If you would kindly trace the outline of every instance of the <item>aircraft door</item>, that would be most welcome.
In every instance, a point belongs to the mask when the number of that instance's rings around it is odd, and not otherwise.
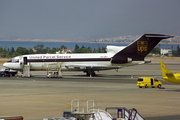
[[[19,64],[22,65],[23,63],[23,56],[19,56]]]
[[[27,65],[27,57],[23,57],[23,61],[24,65]]]

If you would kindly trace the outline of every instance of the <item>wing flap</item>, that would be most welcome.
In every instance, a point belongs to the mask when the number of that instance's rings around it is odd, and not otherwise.
[[[76,65],[66,65],[65,67],[70,70],[95,70],[93,71],[98,70],[105,70],[116,69],[123,68],[120,66],[90,66]]]

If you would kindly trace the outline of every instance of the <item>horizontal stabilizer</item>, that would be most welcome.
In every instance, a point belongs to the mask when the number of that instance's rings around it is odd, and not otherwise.
[[[160,61],[161,68],[162,72],[162,76],[165,77],[173,75],[175,72],[173,71],[168,70],[163,61]]]
[[[145,37],[149,38],[154,37],[155,38],[156,37],[157,38],[166,39],[174,37],[174,36],[165,35],[157,34],[146,34]]]
[[[172,75],[176,72],[167,72],[164,74],[168,75]]]

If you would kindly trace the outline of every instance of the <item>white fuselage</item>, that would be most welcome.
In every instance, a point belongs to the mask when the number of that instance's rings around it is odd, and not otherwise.
[[[114,54],[112,53],[93,53],[85,54],[81,53],[83,54],[40,54],[24,55],[16,57],[11,60],[11,62],[5,62],[3,66],[10,69],[17,70],[22,70],[24,61],[23,58],[26,57],[27,57],[29,67],[30,66],[30,71],[41,71],[49,69],[55,69],[61,66],[61,70],[64,71],[70,71],[68,70],[74,71],[72,70],[78,71],[77,70],[81,71],[81,67],[83,70],[83,67],[90,67],[96,66],[101,67],[99,66],[105,67],[109,68],[107,67],[116,66],[128,66],[140,64],[143,62],[141,61],[133,61],[129,63],[123,64],[112,64],[111,61],[111,56],[112,58]],[[80,66],[79,69],[75,69],[76,66]],[[73,65],[74,67],[74,69],[73,69]]]

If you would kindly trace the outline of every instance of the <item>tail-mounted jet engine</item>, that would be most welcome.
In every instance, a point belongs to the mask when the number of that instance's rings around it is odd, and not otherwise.
[[[111,63],[117,64],[130,63],[132,62],[132,58],[119,58],[115,57],[117,58],[111,58]]]

